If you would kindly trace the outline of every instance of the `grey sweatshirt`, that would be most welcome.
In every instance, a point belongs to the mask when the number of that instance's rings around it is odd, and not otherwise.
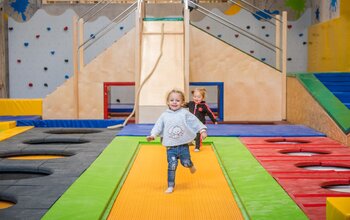
[[[175,111],[168,109],[164,112],[161,115],[155,124],[151,131],[151,136],[159,136],[163,137],[162,140],[162,144],[165,146],[176,146],[189,143],[195,138],[197,133],[203,129],[208,129],[202,122],[200,122],[198,118],[187,110],[183,108],[180,109]]]

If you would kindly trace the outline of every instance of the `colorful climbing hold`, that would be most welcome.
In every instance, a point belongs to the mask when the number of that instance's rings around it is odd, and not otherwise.
[[[240,6],[239,6],[235,4],[235,5],[230,6],[224,13],[225,14],[231,16],[236,14],[241,10]]]

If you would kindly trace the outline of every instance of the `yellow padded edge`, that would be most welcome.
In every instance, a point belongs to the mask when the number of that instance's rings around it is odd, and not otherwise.
[[[0,116],[19,116],[34,115],[38,115],[42,116],[42,99],[0,99]]]
[[[21,127],[17,127],[3,131],[4,132],[0,132],[0,141],[2,141],[6,139],[10,138],[16,135],[24,132],[30,129],[34,128],[34,126],[25,126]]]
[[[328,197],[326,201],[326,219],[329,220],[350,220],[350,197]]]
[[[6,121],[4,122],[0,122],[0,130],[5,130],[10,129],[16,127],[16,121]]]
[[[201,220],[205,219],[236,220],[243,219],[241,212],[235,201],[228,184],[218,162],[215,154],[211,146],[204,146],[199,153],[193,152],[193,147],[191,147],[191,157],[197,169],[197,173],[191,174],[188,168],[185,168],[179,163],[176,174],[176,182],[175,191],[170,194],[163,193],[167,187],[167,164],[165,147],[158,145],[142,145],[131,169],[123,185],[107,219],[160,219],[173,220],[177,219],[186,220]]]

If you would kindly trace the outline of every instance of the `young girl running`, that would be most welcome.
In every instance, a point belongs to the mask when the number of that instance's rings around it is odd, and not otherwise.
[[[204,88],[195,88],[192,92],[193,97],[193,101],[188,102],[184,107],[188,107],[190,112],[194,114],[204,125],[206,121],[205,117],[207,114],[214,124],[217,124],[216,116],[214,114],[204,100],[206,96],[206,89]],[[198,133],[195,139],[195,147],[194,151],[198,152],[200,149],[202,138],[201,140],[201,135]]]
[[[183,92],[175,89],[168,93],[166,100],[169,109],[162,113],[155,124],[151,132],[150,136],[147,136],[147,141],[152,141],[158,136],[162,136],[162,145],[166,146],[167,150],[168,172],[168,187],[165,193],[172,193],[175,186],[175,175],[178,163],[178,159],[180,159],[181,164],[185,167],[189,168],[191,173],[195,173],[196,168],[191,160],[188,143],[192,141],[199,132],[203,140],[207,137],[206,126],[198,120],[195,116],[185,109],[183,107],[185,100],[185,96]]]

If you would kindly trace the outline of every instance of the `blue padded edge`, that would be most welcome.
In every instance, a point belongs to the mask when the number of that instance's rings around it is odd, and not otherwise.
[[[222,82],[190,82],[190,86],[217,86],[218,88],[219,93],[218,96],[219,103],[218,104],[218,116],[217,120],[219,121],[223,121],[224,119],[224,83]],[[217,111],[217,109],[213,109],[212,107],[212,111]]]
[[[63,127],[82,128],[105,128],[109,126],[118,125],[116,124],[121,124],[125,121],[123,120],[101,120],[95,119],[97,120],[21,120],[17,121],[17,126],[25,126],[46,127]]]
[[[224,137],[306,137],[323,136],[327,136],[324,134],[316,131],[308,127],[301,125],[251,125],[229,124],[218,124],[220,125],[207,124],[209,136]],[[116,136],[145,136],[149,135],[152,128],[154,124],[129,124],[122,129]]]
[[[41,116],[34,115],[32,116],[0,116],[0,121],[11,121],[26,120],[41,120]]]

